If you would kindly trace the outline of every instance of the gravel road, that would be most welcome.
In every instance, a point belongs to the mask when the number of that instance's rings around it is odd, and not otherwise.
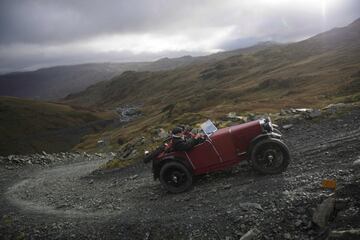
[[[227,171],[203,176],[196,181],[194,186],[190,191],[177,195],[166,193],[158,182],[153,181],[150,166],[141,164],[107,174],[93,174],[92,172],[109,159],[111,155],[104,156],[76,154],[70,160],[65,155],[60,162],[53,162],[45,166],[36,164],[11,168],[4,164],[0,165],[0,239],[7,239],[239,239],[250,230],[256,228],[259,233],[256,239],[325,239],[330,229],[360,228],[359,207],[360,186],[356,183],[359,172],[353,166],[353,162],[360,158],[360,109],[357,108],[339,116],[294,122],[292,127],[283,132],[292,154],[292,161],[287,171],[279,175],[259,175],[248,166],[238,166]],[[348,210],[342,220],[332,219],[328,228],[320,229],[311,222],[316,206],[333,193],[320,187],[322,179],[336,179],[341,197],[347,204]]]

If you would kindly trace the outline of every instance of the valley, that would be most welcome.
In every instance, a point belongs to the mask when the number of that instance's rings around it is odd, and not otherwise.
[[[107,127],[118,124],[116,114],[112,112],[106,111],[99,112],[84,108],[74,107],[62,104],[28,100],[11,97],[0,97],[0,155],[22,154],[37,153],[44,151],[49,152],[70,151],[73,147],[81,142],[84,136],[104,130]]]

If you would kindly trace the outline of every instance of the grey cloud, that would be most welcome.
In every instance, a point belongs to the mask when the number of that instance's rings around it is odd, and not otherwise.
[[[205,6],[199,1],[191,1],[139,0],[135,1],[115,0],[102,1],[96,0],[80,0],[74,1],[68,0],[58,1],[36,0],[21,1],[15,0],[6,0],[1,2],[0,13],[0,43],[12,43],[16,42],[37,43],[55,43],[71,41],[97,36],[100,34],[123,33],[130,33],[154,31],[161,31],[175,27],[180,27],[182,22],[186,22],[186,19],[194,17],[194,13]]]
[[[46,52],[49,46],[55,46],[59,48],[63,45],[85,42],[95,37],[114,34],[144,34],[149,33],[161,36],[174,35],[178,33],[196,41],[201,38],[208,38],[207,34],[213,28],[223,28],[232,27],[231,33],[224,40],[211,47],[227,50],[251,45],[259,41],[275,41],[284,42],[302,39],[337,26],[344,26],[360,16],[360,0],[330,0],[329,2],[339,2],[336,6],[329,9],[325,18],[318,11],[312,11],[312,4],[319,1],[307,1],[309,5],[300,8],[290,0],[284,4],[263,5],[271,1],[253,0],[226,0],[222,1],[214,0],[109,0],[105,1],[94,0],[0,0],[0,53],[0,69],[16,69],[47,64],[60,64],[96,61],[116,61],[151,60],[161,56],[181,56],[184,50],[176,52],[164,51],[160,53],[144,53],[137,55],[130,51],[113,52],[107,53],[89,52],[82,50],[78,51],[64,47],[64,51],[57,54]],[[34,45],[43,46],[44,50],[32,50]],[[1,50],[7,48],[15,50],[5,52]],[[204,54],[204,52],[198,53],[190,52],[186,54]],[[16,50],[17,44],[24,46]]]
[[[264,8],[261,1],[209,1],[202,0],[196,1],[184,0],[180,1],[152,0],[109,0],[105,1],[97,0],[64,0],[60,1],[50,0],[2,0],[0,8],[0,44],[17,42],[28,43],[52,43],[67,42],[97,36],[102,34],[123,33],[154,32],[171,33],[175,30],[199,29],[205,27],[210,27],[234,25],[241,27],[252,28],[259,34],[268,32],[273,29],[275,34],[288,29],[278,29],[277,25],[281,24],[281,18],[286,18],[290,23],[294,23],[295,28],[305,26],[317,26],[321,24],[319,13],[315,15],[291,5],[275,6],[270,9]],[[360,15],[360,3],[356,0],[344,0],[330,15],[328,19],[330,25],[342,24]],[[259,4],[251,4],[254,2]]]

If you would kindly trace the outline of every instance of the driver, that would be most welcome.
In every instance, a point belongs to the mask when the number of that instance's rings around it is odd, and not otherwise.
[[[175,151],[187,151],[191,149],[198,144],[204,141],[204,138],[199,134],[195,135],[187,135],[190,137],[185,137],[185,132],[183,128],[181,127],[177,127],[172,130],[172,146]]]

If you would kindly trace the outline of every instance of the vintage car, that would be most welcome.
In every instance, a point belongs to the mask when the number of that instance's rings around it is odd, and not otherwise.
[[[143,162],[152,162],[152,168],[155,180],[159,179],[164,188],[172,193],[179,193],[191,188],[194,176],[223,170],[234,165],[246,160],[252,165],[255,170],[265,174],[274,174],[283,172],[287,167],[290,161],[290,156],[288,148],[282,139],[282,135],[273,125],[269,117],[230,127],[219,129],[209,120],[202,124],[201,127],[204,134],[204,141],[188,151],[173,151],[171,144],[171,138],[164,142],[164,145],[147,155]]]

